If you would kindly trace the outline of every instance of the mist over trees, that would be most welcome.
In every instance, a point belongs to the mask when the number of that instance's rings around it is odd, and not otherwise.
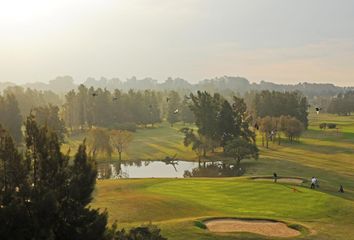
[[[354,91],[350,91],[343,94],[338,94],[337,97],[333,98],[329,104],[327,110],[330,113],[332,113],[345,116],[351,115],[352,112],[354,112]]]
[[[302,122],[303,126],[307,128],[307,113],[308,107],[307,98],[298,92],[277,92],[273,91],[251,92],[245,95],[245,100],[237,97],[230,92],[224,94],[201,91],[187,94],[175,91],[139,90],[130,90],[126,92],[116,89],[112,91],[106,89],[90,87],[80,85],[77,89],[71,90],[64,95],[65,100],[58,100],[60,97],[51,92],[45,92],[15,87],[5,90],[6,95],[1,100],[3,111],[9,113],[0,117],[0,122],[7,128],[17,141],[21,139],[21,115],[24,116],[26,112],[32,112],[40,125],[46,125],[51,129],[57,131],[59,138],[62,142],[67,129],[71,133],[78,130],[90,129],[94,127],[133,131],[139,126],[143,127],[152,126],[166,119],[171,125],[181,121],[185,124],[196,123],[199,129],[199,133],[209,141],[208,146],[225,146],[231,135],[220,135],[232,129],[235,121],[240,121],[240,116],[235,116],[234,107],[242,107],[238,111],[253,115],[253,120],[250,120],[250,125],[254,124],[256,118],[288,116],[294,117]],[[50,103],[50,102],[59,102],[58,106]],[[21,101],[17,102],[16,96],[13,91]],[[10,118],[15,120],[11,122]],[[231,134],[240,134],[234,132]],[[8,107],[9,103],[12,107]]]
[[[19,108],[22,116],[26,116],[29,115],[31,110],[36,107],[51,105],[61,106],[63,102],[62,101],[60,96],[52,91],[44,91],[30,88],[26,88],[18,86],[7,87],[3,92],[3,95],[11,94],[14,95],[18,103]]]
[[[84,127],[90,128],[93,126],[110,127],[114,128],[117,123],[135,123],[141,125],[153,124],[161,121],[161,109],[162,95],[159,93],[151,90],[139,91],[130,90],[129,92],[125,93],[118,90],[111,92],[106,89],[102,89],[87,88],[83,85],[80,85],[77,91],[73,90],[65,95],[66,100],[63,106],[63,116],[65,121],[70,129],[77,128],[83,129]]]
[[[104,77],[97,79],[90,77],[85,80],[82,84],[89,88],[91,87],[104,89],[105,88],[111,91],[118,89],[125,92],[129,91],[130,89],[141,90],[153,90],[168,91],[173,90],[186,93],[199,91],[197,90],[212,92],[225,92],[232,91],[242,95],[250,91],[262,91],[264,90],[284,92],[299,91],[309,99],[313,99],[319,96],[332,97],[350,90],[354,90],[354,86],[348,87],[339,87],[332,84],[324,83],[300,83],[292,85],[290,84],[278,84],[270,82],[262,81],[259,83],[251,83],[244,77],[222,76],[203,80],[193,84],[181,78],[169,78],[162,82],[152,78],[146,78],[138,79],[134,76],[123,81],[118,78],[113,78],[109,79]],[[78,84],[74,84],[74,79],[70,76],[60,76],[46,83],[38,82],[20,85],[25,89],[29,88],[44,91],[52,91],[59,94],[65,93],[78,87]],[[15,86],[15,84],[7,82],[0,83],[0,92],[10,86]]]
[[[0,94],[0,125],[2,125],[7,130],[14,140],[18,143],[21,141],[22,137],[22,133],[21,129],[22,123],[22,117],[19,109],[19,105],[17,100],[15,96],[12,94],[6,94],[3,98]]]

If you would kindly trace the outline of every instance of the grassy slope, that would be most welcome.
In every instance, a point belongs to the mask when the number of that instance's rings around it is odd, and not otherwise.
[[[99,181],[95,199],[93,207],[107,208],[110,214],[110,221],[117,220],[121,226],[127,227],[151,221],[161,226],[165,235],[172,239],[225,239],[192,226],[193,220],[211,217],[230,216],[264,218],[278,219],[294,223],[300,223],[320,233],[316,236],[311,236],[311,239],[323,239],[327,236],[334,236],[338,239],[348,239],[346,234],[354,234],[351,224],[351,218],[354,214],[354,204],[350,201],[306,188],[298,187],[299,192],[293,192],[290,186],[265,182],[257,182],[243,178],[231,178],[227,179],[142,179],[114,181],[108,180]],[[232,234],[233,239],[245,239],[237,234]]]
[[[250,234],[214,235],[193,226],[193,220],[210,216],[240,216],[272,218],[301,223],[317,231],[318,235],[308,237],[308,239],[349,239],[354,233],[351,223],[354,213],[354,183],[353,178],[354,162],[354,117],[340,117],[322,114],[310,117],[310,127],[299,143],[291,144],[285,143],[280,146],[271,143],[269,150],[261,147],[261,158],[257,161],[245,161],[248,170],[247,175],[270,175],[274,171],[281,175],[309,177],[314,176],[319,177],[321,185],[320,191],[311,191],[306,188],[300,188],[301,193],[295,193],[286,185],[275,184],[263,182],[255,182],[242,178],[218,179],[150,179],[110,181],[111,180],[99,181],[94,204],[95,207],[108,208],[111,221],[118,220],[122,226],[134,225],[150,221],[157,223],[162,227],[164,234],[173,239],[260,239]],[[139,146],[132,146],[127,155],[141,158],[143,151],[146,158],[152,159],[179,151],[178,156],[184,159],[192,160],[196,156],[189,150],[185,150],[180,143],[182,138],[175,129],[165,127],[152,130],[140,130],[136,135],[135,141],[140,141]],[[327,130],[323,132],[318,130],[318,122],[334,122],[340,125],[340,133]],[[338,184],[344,184],[346,194],[337,194]],[[168,146],[172,146],[172,152]]]
[[[154,160],[163,159],[167,156],[172,156],[176,154],[179,159],[190,160],[195,160],[196,158],[194,152],[189,148],[184,147],[183,142],[183,135],[178,130],[184,127],[189,127],[179,123],[171,127],[168,123],[164,122],[156,125],[154,128],[148,128],[138,129],[136,133],[134,133],[134,138],[127,151],[122,154],[122,160]],[[69,148],[76,149],[78,146],[86,136],[86,134],[79,134],[67,140],[67,144],[64,145],[64,151]],[[119,158],[115,152],[112,157],[113,160]],[[104,156],[99,156],[99,160],[103,160],[108,159]]]

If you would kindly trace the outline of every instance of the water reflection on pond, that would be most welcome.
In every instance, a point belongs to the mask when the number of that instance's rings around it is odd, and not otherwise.
[[[231,164],[224,164],[221,162],[205,162],[199,165],[198,162],[178,161],[169,162],[163,161],[128,161],[124,162],[114,161],[115,162],[102,163],[98,164],[98,179],[108,179],[131,178],[172,178],[195,177],[224,177],[239,176],[244,173],[244,169],[235,166]]]

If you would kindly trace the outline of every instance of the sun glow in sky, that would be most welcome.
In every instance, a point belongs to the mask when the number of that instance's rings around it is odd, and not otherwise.
[[[170,77],[181,77],[192,82],[223,75],[243,76],[252,81],[266,80],[280,83],[315,82],[328,82],[340,85],[354,85],[354,0],[337,1],[333,0],[266,0],[177,0],[6,0],[0,0],[0,82],[11,81],[18,83],[33,81],[47,81],[59,75],[71,75],[79,82],[89,77],[118,77],[122,79],[133,76],[141,77],[150,77],[160,80]]]

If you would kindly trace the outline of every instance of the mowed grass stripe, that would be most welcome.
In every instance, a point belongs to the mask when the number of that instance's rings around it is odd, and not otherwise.
[[[353,202],[313,190],[297,187],[300,192],[293,192],[292,186],[265,182],[257,182],[246,178],[214,179],[203,178],[205,179],[145,179],[111,180],[98,181],[93,207],[108,208],[111,223],[117,219],[120,227],[125,227],[148,222],[158,223],[165,234],[173,239],[185,239],[189,236],[199,236],[194,239],[214,239],[208,232],[200,232],[200,229],[193,227],[193,219],[198,219],[210,217],[243,217],[268,218],[300,223],[314,227],[320,233],[319,238],[314,237],[310,239],[320,239],[328,233],[336,239],[343,239],[340,233],[336,235],[335,231],[354,231],[350,227],[354,209]],[[237,235],[232,235],[237,239],[245,239]],[[205,238],[198,234],[206,234]]]

